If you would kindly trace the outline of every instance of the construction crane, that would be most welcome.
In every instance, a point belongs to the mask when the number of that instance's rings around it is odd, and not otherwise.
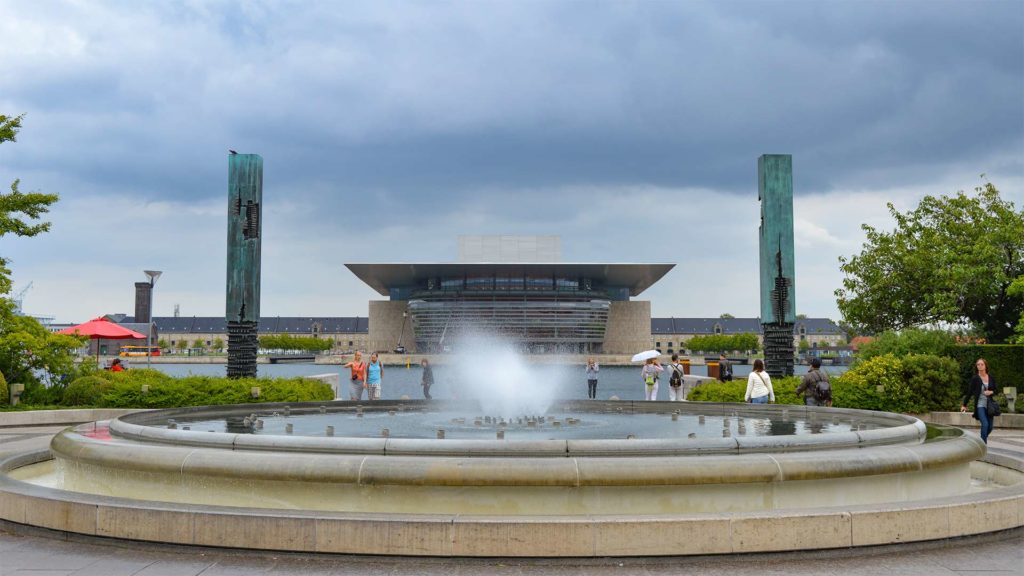
[[[33,281],[30,281],[27,286],[15,295],[12,300],[14,304],[14,314],[20,316],[24,315],[22,309],[22,305],[25,294],[31,289],[33,285]]]

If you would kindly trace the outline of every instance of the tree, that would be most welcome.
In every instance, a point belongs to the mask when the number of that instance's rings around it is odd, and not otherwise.
[[[205,342],[201,339],[196,338],[192,343],[191,348],[200,351],[205,350]]]
[[[224,340],[218,337],[212,341],[211,347],[214,351],[218,353],[222,352],[225,346]]]
[[[50,206],[58,200],[57,194],[23,193],[19,190],[20,180],[15,179],[11,186],[11,193],[0,194],[0,237],[9,234],[25,237],[32,237],[49,230],[50,222],[32,222],[39,220],[42,215],[48,212]],[[0,143],[16,141],[16,136],[21,127],[22,115],[14,117],[0,115]],[[8,294],[12,287],[7,260],[0,255],[0,295]]]
[[[169,344],[167,340],[165,339],[159,339],[157,343],[158,349],[159,347],[161,350],[165,350],[170,348]]]
[[[184,351],[188,346],[187,342],[185,339],[181,339],[176,342],[175,347],[179,353],[184,352]]]
[[[720,319],[733,319],[736,317],[735,316],[729,313],[724,313],[719,316]]]
[[[75,337],[52,334],[33,318],[15,315],[13,303],[7,295],[12,287],[7,260],[0,255],[0,371],[9,383],[25,383],[27,392],[31,385],[43,382],[47,384],[63,384],[74,371],[73,351],[80,346],[81,340]],[[21,193],[18,179],[11,184],[11,193],[0,194],[0,237],[10,234],[23,237],[33,237],[50,229],[50,223],[38,221],[58,199],[56,194]],[[11,117],[0,114],[0,143],[16,140],[23,116]]]
[[[798,314],[794,317],[798,320],[805,320],[809,317],[805,314]]]
[[[1024,273],[1024,211],[1017,211],[1012,202],[1003,201],[994,185],[987,182],[971,197],[960,191],[956,196],[925,197],[914,211],[904,213],[898,212],[890,202],[887,206],[897,225],[893,232],[882,232],[868,225],[861,225],[867,236],[861,253],[850,258],[840,258],[840,269],[845,275],[842,288],[836,290],[837,304],[845,319],[863,332],[872,333],[931,325],[947,324],[974,327],[993,342],[1002,342],[1010,338],[1024,302],[1024,294],[1011,293],[1010,285]]]
[[[1014,281],[1008,290],[1008,294],[1015,297],[1024,298],[1024,276],[1019,276]],[[1012,339],[1015,344],[1024,344],[1024,308],[1022,308],[1020,314],[1020,318],[1018,319],[1015,331],[1016,335]]]

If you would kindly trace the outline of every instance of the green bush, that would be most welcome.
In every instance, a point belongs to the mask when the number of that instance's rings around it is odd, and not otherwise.
[[[858,363],[847,372],[832,380],[834,405],[850,408],[919,414],[931,411],[946,411],[954,409],[959,403],[957,399],[960,394],[959,368],[953,360],[932,355],[909,355],[900,359],[892,354],[885,354]]]
[[[0,406],[7,406],[9,403],[9,388],[2,372],[0,372]]]
[[[224,377],[194,376],[174,378],[156,370],[133,369],[122,373],[109,373],[104,376],[111,381],[111,386],[98,402],[99,406],[117,408],[162,408],[188,406],[250,403],[261,402],[293,402],[325,400],[333,400],[333,392],[328,384],[316,380],[301,378],[273,379],[229,379]],[[259,399],[253,399],[250,394],[251,387],[260,386],[261,392]],[[142,394],[142,385],[149,385],[148,393]]]
[[[692,389],[688,395],[688,400],[712,402],[743,402],[746,390],[747,379],[737,379],[730,382],[709,381],[701,384]],[[801,379],[797,377],[788,377],[772,381],[772,387],[776,397],[776,403],[783,404],[803,404],[803,399],[795,394],[795,390],[799,385]]]
[[[51,406],[61,404],[65,387],[58,384],[48,386],[42,382],[34,379],[24,383],[25,387],[19,400],[21,404],[32,406]]]
[[[745,351],[750,350],[755,350],[760,348],[758,338],[755,334],[743,333],[730,335],[715,334],[703,336],[695,336],[684,342],[686,349],[707,352]]]
[[[103,394],[111,388],[111,382],[108,380],[96,375],[90,375],[77,378],[69,384],[63,394],[62,403],[68,406],[95,406],[99,404]]]
[[[902,357],[911,354],[924,354],[938,356],[946,356],[956,345],[955,337],[947,331],[940,330],[906,329],[899,332],[889,331],[883,332],[872,341],[861,346],[857,356],[859,360],[866,360],[887,354],[891,354],[897,357]]]

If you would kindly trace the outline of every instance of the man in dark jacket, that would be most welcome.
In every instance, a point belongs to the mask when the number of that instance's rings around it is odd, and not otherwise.
[[[723,382],[732,381],[733,379],[733,374],[731,362],[729,362],[724,354],[720,354],[719,361],[719,380]]]
[[[818,383],[824,381],[828,381],[828,378],[820,371],[821,361],[818,357],[811,360],[811,369],[803,378],[800,385],[796,390],[797,395],[803,393],[805,405],[810,406],[817,406],[821,405],[818,401],[816,394],[817,394]]]

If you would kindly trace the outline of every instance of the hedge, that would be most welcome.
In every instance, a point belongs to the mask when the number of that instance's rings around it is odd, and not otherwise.
[[[2,372],[0,372],[0,406],[7,406],[10,401],[10,397],[9,388]]]
[[[689,393],[686,399],[694,401],[721,402],[743,402],[747,384],[747,379],[738,379],[726,382],[709,381],[696,386]],[[776,397],[776,403],[783,404],[803,404],[803,399],[795,394],[795,390],[799,385],[802,378],[793,376],[772,381],[772,387]]]
[[[267,378],[229,379],[225,377],[195,376],[175,378],[157,370],[133,369],[120,373],[105,372],[80,378],[72,382],[65,393],[64,406],[83,405],[114,408],[165,408],[189,406],[273,402],[327,401],[334,398],[333,391],[329,385],[321,381],[303,378]],[[260,397],[255,399],[251,397],[251,387],[260,387]],[[142,393],[142,385],[149,385],[148,393]]]
[[[838,376],[830,375],[834,406],[849,408],[918,414],[938,410],[947,411],[957,409],[961,395],[959,367],[953,359],[929,355],[910,355],[900,358],[889,353],[859,363],[848,371]],[[746,387],[746,379],[723,383],[711,382],[699,385],[689,394],[689,399],[697,401],[730,402],[742,402]],[[777,404],[803,404],[803,398],[794,394],[803,377],[788,377],[772,382]]]
[[[970,378],[976,373],[975,364],[978,358],[984,358],[988,364],[989,372],[993,377],[998,388],[997,395],[1002,397],[1002,388],[1008,386],[1016,386],[1020,391],[1024,391],[1024,345],[965,345],[955,347],[948,354],[958,362],[960,369],[961,390],[965,390]]]

